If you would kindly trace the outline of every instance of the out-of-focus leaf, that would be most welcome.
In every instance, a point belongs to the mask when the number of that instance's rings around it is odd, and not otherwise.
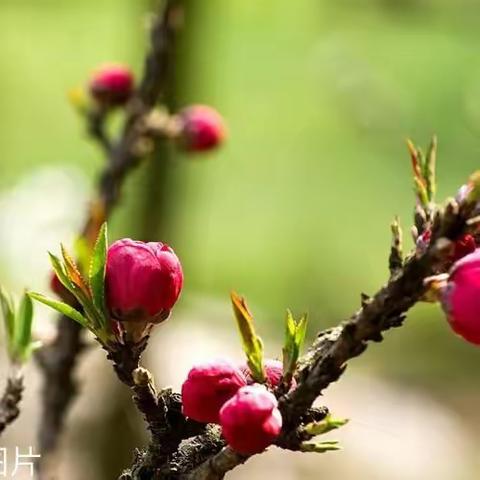
[[[467,196],[465,200],[466,203],[477,203],[480,199],[480,169],[470,175],[468,182],[469,190]]]
[[[28,294],[31,298],[40,302],[48,306],[53,309],[77,322],[85,328],[89,328],[89,324],[87,319],[77,310],[71,306],[63,302],[48,298],[43,295],[39,293],[33,292],[29,292]]]
[[[254,380],[260,383],[265,383],[265,373],[263,365],[263,344],[261,338],[257,336],[254,326],[254,321],[244,299],[232,291],[231,296],[232,305],[242,341],[242,346],[247,358],[247,362],[252,376]]]
[[[101,314],[102,322],[102,327],[106,326],[105,317],[105,306],[104,291],[105,287],[104,282],[108,243],[107,225],[105,222],[101,228],[96,242],[94,247],[89,270],[89,284],[95,306]]]
[[[14,355],[18,357],[21,360],[25,360],[30,348],[31,342],[31,334],[33,318],[33,305],[32,300],[29,295],[25,293],[23,296],[19,306],[15,320],[14,345]]]
[[[15,322],[15,313],[14,304],[12,299],[9,293],[2,287],[0,287],[0,304],[3,316],[7,341],[7,346],[9,351],[11,351],[14,336]]]

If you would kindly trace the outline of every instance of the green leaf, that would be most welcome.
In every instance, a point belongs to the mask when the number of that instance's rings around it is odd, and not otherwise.
[[[91,297],[89,289],[73,258],[69,254],[64,246],[65,245],[61,245],[61,251],[64,262],[65,271],[68,278],[73,285],[82,291],[87,298]]]
[[[67,274],[66,267],[58,257],[49,252],[50,259],[52,266],[60,281],[72,294],[80,304],[89,318],[94,327],[99,327],[101,322],[99,317],[103,317],[96,309],[90,297],[90,291],[88,296],[86,295],[84,290],[73,282]]]
[[[105,327],[106,323],[105,318],[105,300],[104,296],[105,282],[105,270],[108,244],[107,227],[107,223],[104,223],[101,228],[96,242],[94,247],[89,270],[89,285],[93,298],[93,302],[95,306],[101,314],[102,320],[102,327]]]
[[[422,206],[427,207],[429,202],[429,199],[426,180],[424,176],[424,164],[423,155],[420,149],[416,148],[414,144],[409,140],[407,140],[407,147],[410,154],[413,173],[414,187],[415,192],[418,200]]]
[[[66,271],[60,259],[52,253],[48,252],[50,259],[51,264],[54,271],[62,285],[75,296],[75,287],[67,276]]]
[[[86,328],[89,328],[89,323],[87,319],[77,310],[71,306],[65,303],[51,299],[39,293],[33,292],[29,292],[28,294],[31,298],[40,302],[44,304],[75,321]]]
[[[423,175],[426,181],[427,191],[428,197],[430,202],[433,202],[435,198],[436,188],[436,168],[437,146],[437,137],[434,135],[432,138],[427,154],[426,159],[424,164],[424,168]]]
[[[12,299],[9,293],[2,287],[0,287],[0,306],[2,311],[4,322],[7,340],[7,346],[9,351],[11,351],[13,342],[14,334],[15,317],[14,304]]]
[[[313,436],[320,435],[341,427],[348,423],[349,419],[336,419],[330,416],[332,415],[327,415],[322,421],[309,423],[302,428],[308,435]]]
[[[469,204],[473,204],[477,203],[480,199],[480,169],[471,174],[468,181],[469,191],[465,200],[465,203]]]
[[[300,446],[300,451],[305,452],[324,453],[329,451],[333,451],[340,450],[341,448],[338,441],[311,442],[305,441]]]
[[[254,380],[260,383],[264,383],[266,379],[263,364],[263,342],[257,335],[254,328],[254,321],[244,299],[232,291],[231,296],[232,305],[242,341],[243,349],[247,357],[247,363]]]
[[[14,355],[22,360],[25,360],[31,343],[31,335],[33,316],[33,305],[32,300],[26,292],[23,296],[19,306],[15,320],[14,343]]]
[[[73,245],[73,250],[75,257],[82,272],[87,272],[89,268],[91,256],[92,256],[92,249],[86,237],[82,235],[76,238]]]
[[[285,326],[285,335],[283,351],[283,380],[287,387],[290,385],[297,363],[305,337],[308,320],[306,314],[303,315],[298,322],[295,321],[290,310],[287,311]]]

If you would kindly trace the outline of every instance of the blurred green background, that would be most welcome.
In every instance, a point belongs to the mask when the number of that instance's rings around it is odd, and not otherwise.
[[[210,103],[223,114],[229,126],[229,142],[217,153],[200,157],[174,155],[167,168],[166,177],[157,183],[155,163],[146,165],[129,179],[121,207],[112,218],[112,236],[156,237],[173,245],[183,262],[186,278],[184,304],[200,295],[227,304],[231,288],[243,293],[258,313],[264,337],[280,338],[285,307],[310,312],[310,333],[338,322],[359,308],[360,292],[374,293],[386,279],[390,235],[389,224],[395,214],[400,216],[408,242],[413,196],[405,137],[426,146],[433,132],[439,136],[439,198],[451,195],[479,165],[480,139],[480,73],[478,20],[480,4],[472,0],[300,0],[296,1],[187,0],[186,24],[178,50],[173,99],[178,107],[193,103]],[[91,188],[102,163],[102,155],[86,137],[81,120],[66,100],[68,89],[86,81],[90,71],[98,64],[110,60],[131,63],[139,73],[147,37],[145,30],[149,3],[133,0],[85,0],[78,2],[55,0],[1,0],[0,13],[0,194],[6,195],[25,178],[44,168],[73,168],[76,175],[85,175]],[[437,305],[416,307],[404,328],[389,333],[384,343],[372,347],[350,367],[428,394],[458,414],[465,429],[479,441],[480,351],[454,337]],[[0,279],[21,289],[18,274],[14,282],[9,262],[0,258]],[[30,284],[29,255],[26,251],[16,264]],[[5,228],[25,221],[20,211],[1,224]],[[70,205],[71,214],[81,217],[85,201]],[[33,216],[42,215],[34,200],[26,211]],[[45,193],[53,204],[61,201],[52,189]]]

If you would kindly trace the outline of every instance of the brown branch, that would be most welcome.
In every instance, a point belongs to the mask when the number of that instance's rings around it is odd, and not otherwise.
[[[14,368],[14,370],[9,374],[5,390],[1,399],[0,400],[0,434],[2,434],[6,427],[14,421],[16,420],[20,413],[19,404],[21,400],[24,387],[23,382],[23,376],[18,369]]]
[[[111,144],[104,131],[99,118],[89,126],[91,133],[101,145],[108,157],[108,161],[99,183],[98,199],[94,202],[83,232],[88,241],[93,241],[101,224],[117,204],[127,174],[137,166],[144,153],[137,148],[143,132],[142,123],[144,118],[154,107],[161,95],[166,83],[172,57],[174,36],[177,25],[179,6],[174,0],[167,0],[164,5],[163,14],[156,19],[151,32],[151,49],[147,57],[140,86],[128,106],[125,124],[119,139],[115,144]],[[68,409],[77,391],[73,375],[78,355],[83,350],[82,329],[70,319],[63,317],[59,319],[56,339],[37,353],[37,359],[44,376],[43,401],[43,411],[39,428],[39,448],[42,456],[37,466],[39,478],[51,478],[49,473],[42,470],[42,464],[49,464],[47,458],[56,448]]]
[[[234,451],[230,447],[225,447],[218,453],[204,462],[196,469],[192,472],[181,477],[186,480],[222,480],[227,473],[236,467],[244,463],[248,460],[249,456],[242,455]]]
[[[345,370],[347,361],[363,353],[371,341],[378,342],[383,340],[382,332],[402,325],[406,314],[413,305],[422,299],[426,288],[424,281],[429,276],[448,271],[451,265],[449,255],[452,242],[468,229],[468,220],[473,215],[474,206],[466,204],[458,206],[454,202],[450,202],[443,211],[437,211],[434,218],[430,245],[422,255],[413,252],[402,267],[398,266],[388,283],[372,297],[362,296],[362,307],[348,320],[334,328],[321,332],[306,355],[301,359],[299,369],[296,376],[298,384],[296,389],[280,398],[279,405],[284,421],[282,432],[276,444],[280,447],[296,451],[300,450],[301,443],[307,439],[301,425],[312,421],[311,405],[327,386],[338,379]],[[215,432],[206,449],[202,436],[193,438],[188,444],[191,448],[184,456],[181,470],[176,463],[174,476],[168,469],[168,464],[156,470],[153,476],[141,477],[156,479],[221,480],[228,471],[245,462],[249,458],[234,453],[228,448],[223,448],[219,431]],[[313,410],[314,420],[318,420],[326,412]],[[205,452],[203,461],[198,465],[199,452]],[[161,475],[166,471],[170,473]],[[181,447],[177,455],[182,451]]]

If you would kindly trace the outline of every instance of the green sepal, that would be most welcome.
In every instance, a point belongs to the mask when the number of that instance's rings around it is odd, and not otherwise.
[[[86,328],[90,328],[88,320],[77,310],[70,305],[66,303],[49,298],[39,293],[33,292],[28,292],[28,294],[31,298],[40,302],[46,305],[60,313],[70,318]]]
[[[255,332],[253,317],[249,311],[244,298],[231,291],[231,299],[235,317],[242,341],[242,346],[247,358],[247,364],[250,370],[253,379],[257,382],[264,383],[266,379],[263,363],[263,343],[261,339]]]
[[[297,363],[305,337],[308,320],[307,314],[304,314],[297,322],[293,317],[291,311],[287,310],[285,325],[285,333],[284,346],[282,351],[283,355],[283,382],[289,387],[297,365]]]

